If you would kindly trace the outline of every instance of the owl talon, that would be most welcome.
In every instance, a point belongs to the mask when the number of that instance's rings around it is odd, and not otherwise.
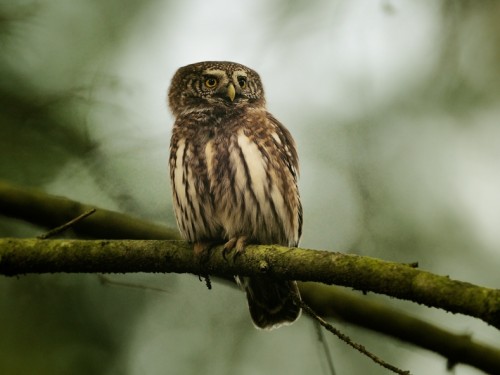
[[[247,238],[246,236],[242,236],[238,238],[236,243],[235,250],[236,251],[234,257],[236,257],[242,254],[244,251],[247,244]]]
[[[236,237],[232,238],[224,244],[222,252],[223,259],[227,261],[228,260],[227,257],[228,253],[232,251],[236,245],[237,239]]]
[[[227,261],[227,257],[228,253],[234,250],[233,259],[234,260],[245,250],[247,238],[246,236],[241,236],[239,237],[234,237],[232,238],[224,245],[222,253],[224,259]]]

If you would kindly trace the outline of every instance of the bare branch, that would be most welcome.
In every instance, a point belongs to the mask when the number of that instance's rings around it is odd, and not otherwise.
[[[295,303],[300,306],[303,310],[327,330],[336,336],[341,340],[356,350],[369,358],[376,363],[389,370],[395,373],[403,375],[409,375],[410,372],[401,369],[388,363],[374,354],[368,350],[363,346],[353,341],[350,337],[343,333],[332,325],[319,316],[312,308],[302,301],[300,297],[297,294],[294,299]]]
[[[74,226],[79,222],[96,212],[96,208],[93,208],[89,210],[80,215],[66,223],[55,228],[44,234],[37,236],[38,239],[45,239],[56,236],[57,235],[65,231]]]
[[[325,317],[332,317],[353,324],[402,340],[438,353],[447,358],[448,364],[452,366],[461,363],[473,366],[489,373],[500,373],[500,350],[477,342],[469,335],[452,333],[435,325],[401,311],[385,303],[375,296],[370,296],[358,295],[343,288],[310,282],[303,282],[298,284],[304,301],[319,315]]]

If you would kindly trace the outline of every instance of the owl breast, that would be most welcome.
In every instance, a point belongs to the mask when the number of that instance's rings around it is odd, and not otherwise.
[[[265,111],[248,116],[239,116],[228,118],[221,122],[224,126],[214,122],[192,121],[193,126],[186,126],[192,122],[182,119],[183,127],[174,126],[171,148],[170,166],[175,208],[178,224],[184,237],[191,242],[213,240],[222,241],[241,236],[247,236],[250,242],[263,243],[277,243],[289,246],[297,246],[300,237],[301,211],[295,174],[285,142],[286,135],[278,124],[270,121]]]

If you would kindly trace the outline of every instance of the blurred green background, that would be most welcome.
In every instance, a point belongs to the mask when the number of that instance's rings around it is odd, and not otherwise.
[[[178,67],[202,60],[234,60],[256,69],[264,81],[270,111],[287,126],[297,140],[301,162],[301,191],[305,214],[303,247],[351,252],[399,262],[418,261],[422,269],[489,287],[499,288],[500,242],[500,1],[305,1],[126,1],[0,0],[0,178],[101,207],[120,211],[175,227],[168,179],[167,158],[172,119],[164,101],[170,79]],[[242,292],[218,283],[210,293],[193,275],[114,275],[114,279],[168,289],[165,293],[100,284],[95,275],[53,275],[0,278],[0,374],[285,374],[325,373],[325,362],[311,322],[304,317],[295,325],[268,333],[253,329]],[[387,361],[418,374],[446,373],[446,362],[436,354],[342,323],[336,325]],[[407,310],[456,333],[471,334],[475,339],[498,346],[500,334],[477,320],[382,297],[384,301]],[[388,373],[332,337],[328,339],[338,374],[384,374]],[[10,218],[0,217],[0,236],[35,236],[45,230]],[[474,368],[458,366],[454,375],[479,374]]]

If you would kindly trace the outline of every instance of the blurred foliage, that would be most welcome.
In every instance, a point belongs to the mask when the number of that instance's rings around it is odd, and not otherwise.
[[[112,77],[95,77],[100,72],[95,68],[99,62],[112,56],[126,39],[128,28],[148,2],[122,1],[88,1],[84,2],[48,1],[1,2],[0,8],[0,178],[30,186],[42,186],[52,181],[66,165],[74,160],[91,160],[97,144],[88,131],[87,114],[91,107],[103,106],[92,98],[91,93],[95,85],[108,84]],[[141,309],[144,293],[119,292],[99,286],[95,276],[30,276],[19,279],[3,279],[0,283],[0,313],[2,324],[0,374],[123,374],[125,363],[120,355],[128,333],[124,329]],[[5,218],[0,218],[0,231],[1,235],[33,235],[43,230]]]
[[[148,2],[120,1],[109,1],[71,2],[27,1],[21,5],[5,1],[0,6],[0,32],[1,46],[0,69],[1,73],[0,90],[1,119],[0,136],[2,159],[0,166],[0,176],[27,185],[37,186],[49,181],[73,158],[87,158],[96,146],[88,132],[87,115],[90,107],[100,105],[90,98],[94,83],[102,84],[97,76],[96,65],[104,59],[109,59],[112,54],[126,39],[128,26]],[[36,160],[43,160],[43,164],[32,162]]]

